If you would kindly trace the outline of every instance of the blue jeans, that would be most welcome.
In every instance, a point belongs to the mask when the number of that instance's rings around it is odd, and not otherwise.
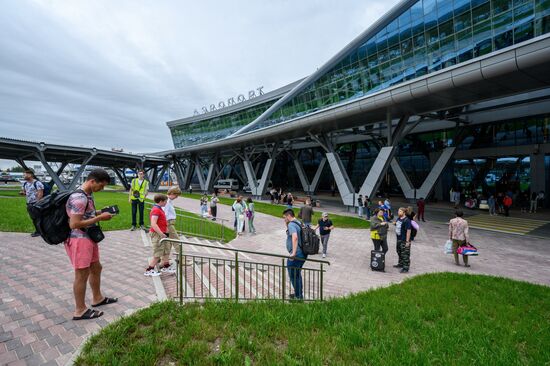
[[[363,216],[363,208],[362,206],[358,206],[358,216],[361,217]]]
[[[371,220],[370,219],[371,213],[370,211],[370,208],[366,206],[364,209],[366,213],[367,219]]]
[[[305,263],[305,261],[299,260],[293,260],[289,258],[287,261],[287,267],[289,278],[291,284],[294,289],[295,299],[303,299],[303,289],[302,280],[301,269]]]

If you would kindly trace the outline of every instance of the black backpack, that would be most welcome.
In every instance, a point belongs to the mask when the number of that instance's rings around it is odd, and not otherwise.
[[[66,212],[66,204],[71,194],[77,192],[86,193],[80,189],[73,191],[56,191],[36,202],[30,208],[30,216],[44,241],[52,245],[58,244],[63,242],[69,237],[71,230],[69,224],[69,218]]]
[[[299,241],[299,245],[302,251],[306,255],[311,255],[319,253],[320,241],[319,237],[316,235],[315,230],[308,226],[295,222],[295,224],[300,226],[301,230],[301,240]]]

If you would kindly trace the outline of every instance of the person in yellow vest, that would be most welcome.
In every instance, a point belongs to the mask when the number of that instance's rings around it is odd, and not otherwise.
[[[129,194],[129,201],[132,205],[132,225],[131,230],[133,231],[137,228],[136,219],[138,208],[139,210],[139,224],[141,229],[145,230],[144,221],[144,202],[145,198],[148,193],[149,186],[149,182],[145,178],[145,174],[143,170],[138,170],[138,177],[132,180],[130,189]]]

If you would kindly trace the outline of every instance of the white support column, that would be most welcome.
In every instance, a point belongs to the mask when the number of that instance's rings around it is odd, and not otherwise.
[[[209,191],[212,189],[213,184],[212,180],[214,173],[215,166],[215,162],[211,162],[208,169],[207,176],[205,181],[205,185],[204,190],[208,192]]]
[[[195,172],[198,178],[200,187],[203,192],[205,191],[205,180],[203,170],[198,157],[195,160],[194,164],[195,166]]]
[[[337,186],[344,204],[349,206],[354,205],[354,189],[350,181],[347,173],[342,163],[340,157],[336,153],[332,152],[327,152],[326,156]]]
[[[310,185],[310,192],[314,192],[316,191],[319,184],[321,175],[325,166],[327,161],[327,157],[323,157],[320,162],[316,172],[312,181]]]
[[[310,183],[306,174],[303,168],[302,162],[298,158],[293,159],[294,164],[301,183],[304,191],[305,192],[310,194],[315,192],[319,183],[321,174],[327,161],[327,157],[323,157],[320,162],[317,169],[314,177],[311,183]]]
[[[444,169],[456,151],[456,147],[446,147],[443,151],[434,165],[420,188],[415,190],[408,177],[399,164],[396,158],[392,158],[391,165],[393,171],[396,176],[404,195],[408,199],[426,198],[430,194]]]
[[[309,182],[307,178],[306,174],[303,168],[303,166],[301,162],[298,158],[293,158],[293,162],[297,173],[303,188],[304,192],[308,193],[309,191]]]
[[[249,157],[245,153],[245,157],[242,162],[243,164],[247,180],[253,196],[260,197],[264,194],[267,187],[268,183],[271,178],[275,164],[275,159],[278,153],[278,144],[275,144],[270,152],[268,152],[269,158],[267,159],[260,179],[257,179],[257,175],[253,165]]]
[[[255,195],[259,197],[263,195],[265,192],[267,188],[268,183],[272,175],[275,164],[275,159],[273,158],[268,158],[265,165],[262,175],[261,179],[260,179],[256,188],[256,193],[252,193]]]
[[[371,198],[376,192],[381,182],[382,177],[385,175],[392,159],[394,157],[396,150],[396,146],[385,146],[387,147],[382,147],[377,156],[374,163],[369,172],[360,190],[359,189],[359,194]]]

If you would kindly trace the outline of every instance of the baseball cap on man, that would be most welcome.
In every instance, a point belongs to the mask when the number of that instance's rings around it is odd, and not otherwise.
[[[323,212],[322,215],[322,217],[328,217],[328,212]]]

